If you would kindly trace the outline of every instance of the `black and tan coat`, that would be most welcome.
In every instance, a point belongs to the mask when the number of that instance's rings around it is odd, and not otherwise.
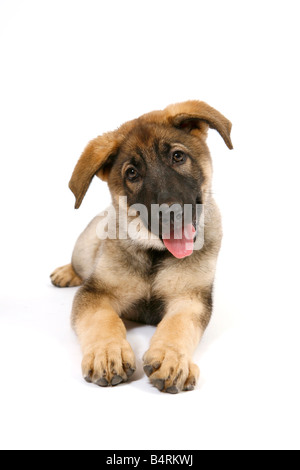
[[[203,102],[191,101],[170,106],[165,111],[157,111],[125,124],[115,131],[101,136],[90,142],[77,164],[69,185],[76,198],[76,208],[79,207],[92,180],[95,175],[107,182],[111,192],[113,205],[118,215],[120,209],[119,196],[127,196],[127,205],[142,204],[150,210],[152,204],[180,204],[203,205],[205,211],[204,244],[201,250],[196,250],[189,256],[178,260],[167,250],[160,233],[145,237],[152,230],[148,220],[141,220],[140,228],[141,236],[136,238],[100,240],[97,233],[100,217],[95,218],[80,237],[75,247],[71,264],[55,271],[51,277],[54,284],[61,287],[82,285],[75,297],[72,315],[72,322],[80,341],[83,353],[82,371],[85,379],[100,386],[115,385],[128,380],[135,370],[135,356],[127,340],[123,318],[158,326],[148,350],[144,356],[144,369],[150,380],[159,390],[173,393],[194,388],[199,376],[199,367],[192,362],[193,353],[210,321],[212,309],[212,293],[216,264],[222,237],[221,218],[217,207],[211,195],[212,163],[206,140],[208,127],[216,129],[220,133],[228,147],[232,148],[230,137],[231,123],[217,111]],[[199,220],[195,219],[195,229],[200,230]]]

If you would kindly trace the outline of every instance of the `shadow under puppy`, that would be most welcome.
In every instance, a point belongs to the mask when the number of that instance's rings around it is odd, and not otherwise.
[[[203,102],[190,101],[169,106],[164,111],[156,111],[124,124],[116,131],[107,133],[90,142],[78,162],[70,182],[70,187],[76,198],[76,208],[79,208],[92,180],[95,175],[107,182],[112,196],[112,204],[119,222],[119,214],[126,212],[128,227],[134,218],[127,210],[138,204],[146,208],[146,216],[139,214],[139,227],[135,234],[121,232],[118,224],[115,237],[99,237],[100,216],[96,217],[79,238],[75,247],[71,264],[56,270],[51,276],[53,284],[59,287],[81,286],[74,299],[72,321],[83,351],[82,369],[85,380],[100,386],[117,385],[128,380],[135,370],[135,356],[126,338],[126,331],[122,318],[158,326],[144,359],[144,370],[153,385],[161,391],[172,393],[193,390],[199,377],[199,367],[192,362],[193,353],[210,320],[212,309],[212,294],[216,264],[222,237],[221,218],[217,207],[211,196],[212,162],[206,141],[208,128],[217,129],[229,149],[233,149],[230,137],[231,123],[217,111]],[[204,207],[205,225],[204,241],[201,249],[194,249],[201,234],[201,214],[196,207]],[[160,207],[155,231],[150,214],[154,207]],[[169,215],[170,227],[168,235],[164,230],[164,215]],[[187,221],[182,216],[186,206],[193,208]]]

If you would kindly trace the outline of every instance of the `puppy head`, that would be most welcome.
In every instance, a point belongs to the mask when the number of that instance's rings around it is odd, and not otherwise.
[[[93,178],[96,175],[108,183],[115,205],[117,205],[119,196],[127,196],[129,207],[137,204],[146,206],[148,213],[148,219],[142,218],[144,225],[149,231],[153,231],[150,225],[151,207],[164,204],[167,208],[175,204],[178,210],[188,204],[194,207],[198,204],[204,204],[209,196],[212,172],[211,159],[206,143],[208,129],[212,128],[218,131],[229,148],[233,149],[230,137],[231,123],[220,113],[203,102],[190,101],[170,106],[162,111],[155,111],[123,125],[117,130],[97,138],[89,143],[76,166],[69,186],[76,198],[76,208],[79,208]],[[156,235],[163,239],[161,220]],[[190,223],[196,226],[196,213],[194,209]]]

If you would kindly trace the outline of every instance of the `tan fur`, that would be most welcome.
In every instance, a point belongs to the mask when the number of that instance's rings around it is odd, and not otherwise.
[[[70,186],[76,198],[76,208],[80,206],[94,175],[108,182],[118,219],[121,208],[118,197],[128,195],[123,180],[129,164],[128,158],[136,154],[136,149],[142,149],[144,156],[155,172],[155,156],[153,149],[157,142],[171,140],[175,149],[190,151],[198,161],[190,160],[185,165],[176,169],[178,175],[188,175],[201,185],[202,200],[205,205],[205,242],[203,248],[187,258],[179,260],[171,256],[165,256],[166,251],[162,240],[155,235],[144,241],[148,229],[141,223],[140,236],[136,239],[100,240],[97,234],[104,229],[102,216],[96,217],[78,239],[73,253],[72,264],[55,271],[51,277],[53,284],[60,286],[84,284],[76,295],[73,306],[72,321],[83,351],[82,373],[86,380],[101,386],[114,385],[128,380],[135,370],[135,360],[133,352],[126,339],[126,331],[121,318],[156,323],[156,317],[160,323],[144,358],[145,365],[144,369],[152,384],[160,390],[170,393],[193,390],[199,377],[199,367],[192,362],[193,353],[210,319],[212,310],[212,293],[216,264],[222,238],[222,230],[220,213],[211,195],[212,163],[206,140],[208,128],[217,129],[228,147],[232,148],[230,136],[231,124],[224,116],[203,102],[190,101],[170,106],[163,111],[155,111],[125,124],[115,131],[105,134],[90,142],[81,157],[73,173]],[[128,183],[129,194],[134,194],[140,186]],[[161,190],[169,183],[164,180]],[[159,171],[154,177],[159,181]],[[198,174],[201,170],[201,184]]]
[[[74,269],[79,275],[84,281],[89,278],[93,271],[95,262],[99,249],[101,242],[97,236],[97,232],[96,232],[98,224],[101,222],[101,217],[97,215],[90,223],[83,233],[81,234],[76,243],[76,248],[73,252],[72,259],[72,265]]]
[[[50,277],[52,282],[54,286],[59,287],[76,287],[81,285],[82,284],[82,280],[75,272],[71,264],[58,268],[52,273]]]
[[[94,383],[101,386],[116,385],[127,380],[135,372],[135,360],[133,352],[129,344],[126,340],[126,330],[122,321],[113,309],[108,299],[101,299],[96,298],[92,295],[86,295],[82,296],[77,296],[74,301],[73,314],[77,316],[76,327],[76,331],[80,340],[83,353],[82,370],[83,375],[86,381]]]
[[[199,377],[199,369],[191,360],[193,352],[201,338],[202,332],[198,319],[198,316],[202,309],[200,302],[187,302],[185,306],[181,306],[183,312],[174,313],[172,307],[160,324],[151,342],[150,348],[144,356],[145,367],[145,371],[150,378],[152,383],[161,391],[166,391],[169,393],[176,393],[180,390],[191,391],[194,387]]]

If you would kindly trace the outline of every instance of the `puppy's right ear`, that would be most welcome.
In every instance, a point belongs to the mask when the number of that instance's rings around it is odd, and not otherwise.
[[[69,184],[71,190],[75,196],[76,200],[75,209],[79,208],[86,193],[91,183],[94,176],[96,175],[103,180],[107,181],[109,170],[109,164],[112,157],[118,152],[119,144],[116,132],[110,132],[98,137],[90,142],[84,151],[75,168]]]

